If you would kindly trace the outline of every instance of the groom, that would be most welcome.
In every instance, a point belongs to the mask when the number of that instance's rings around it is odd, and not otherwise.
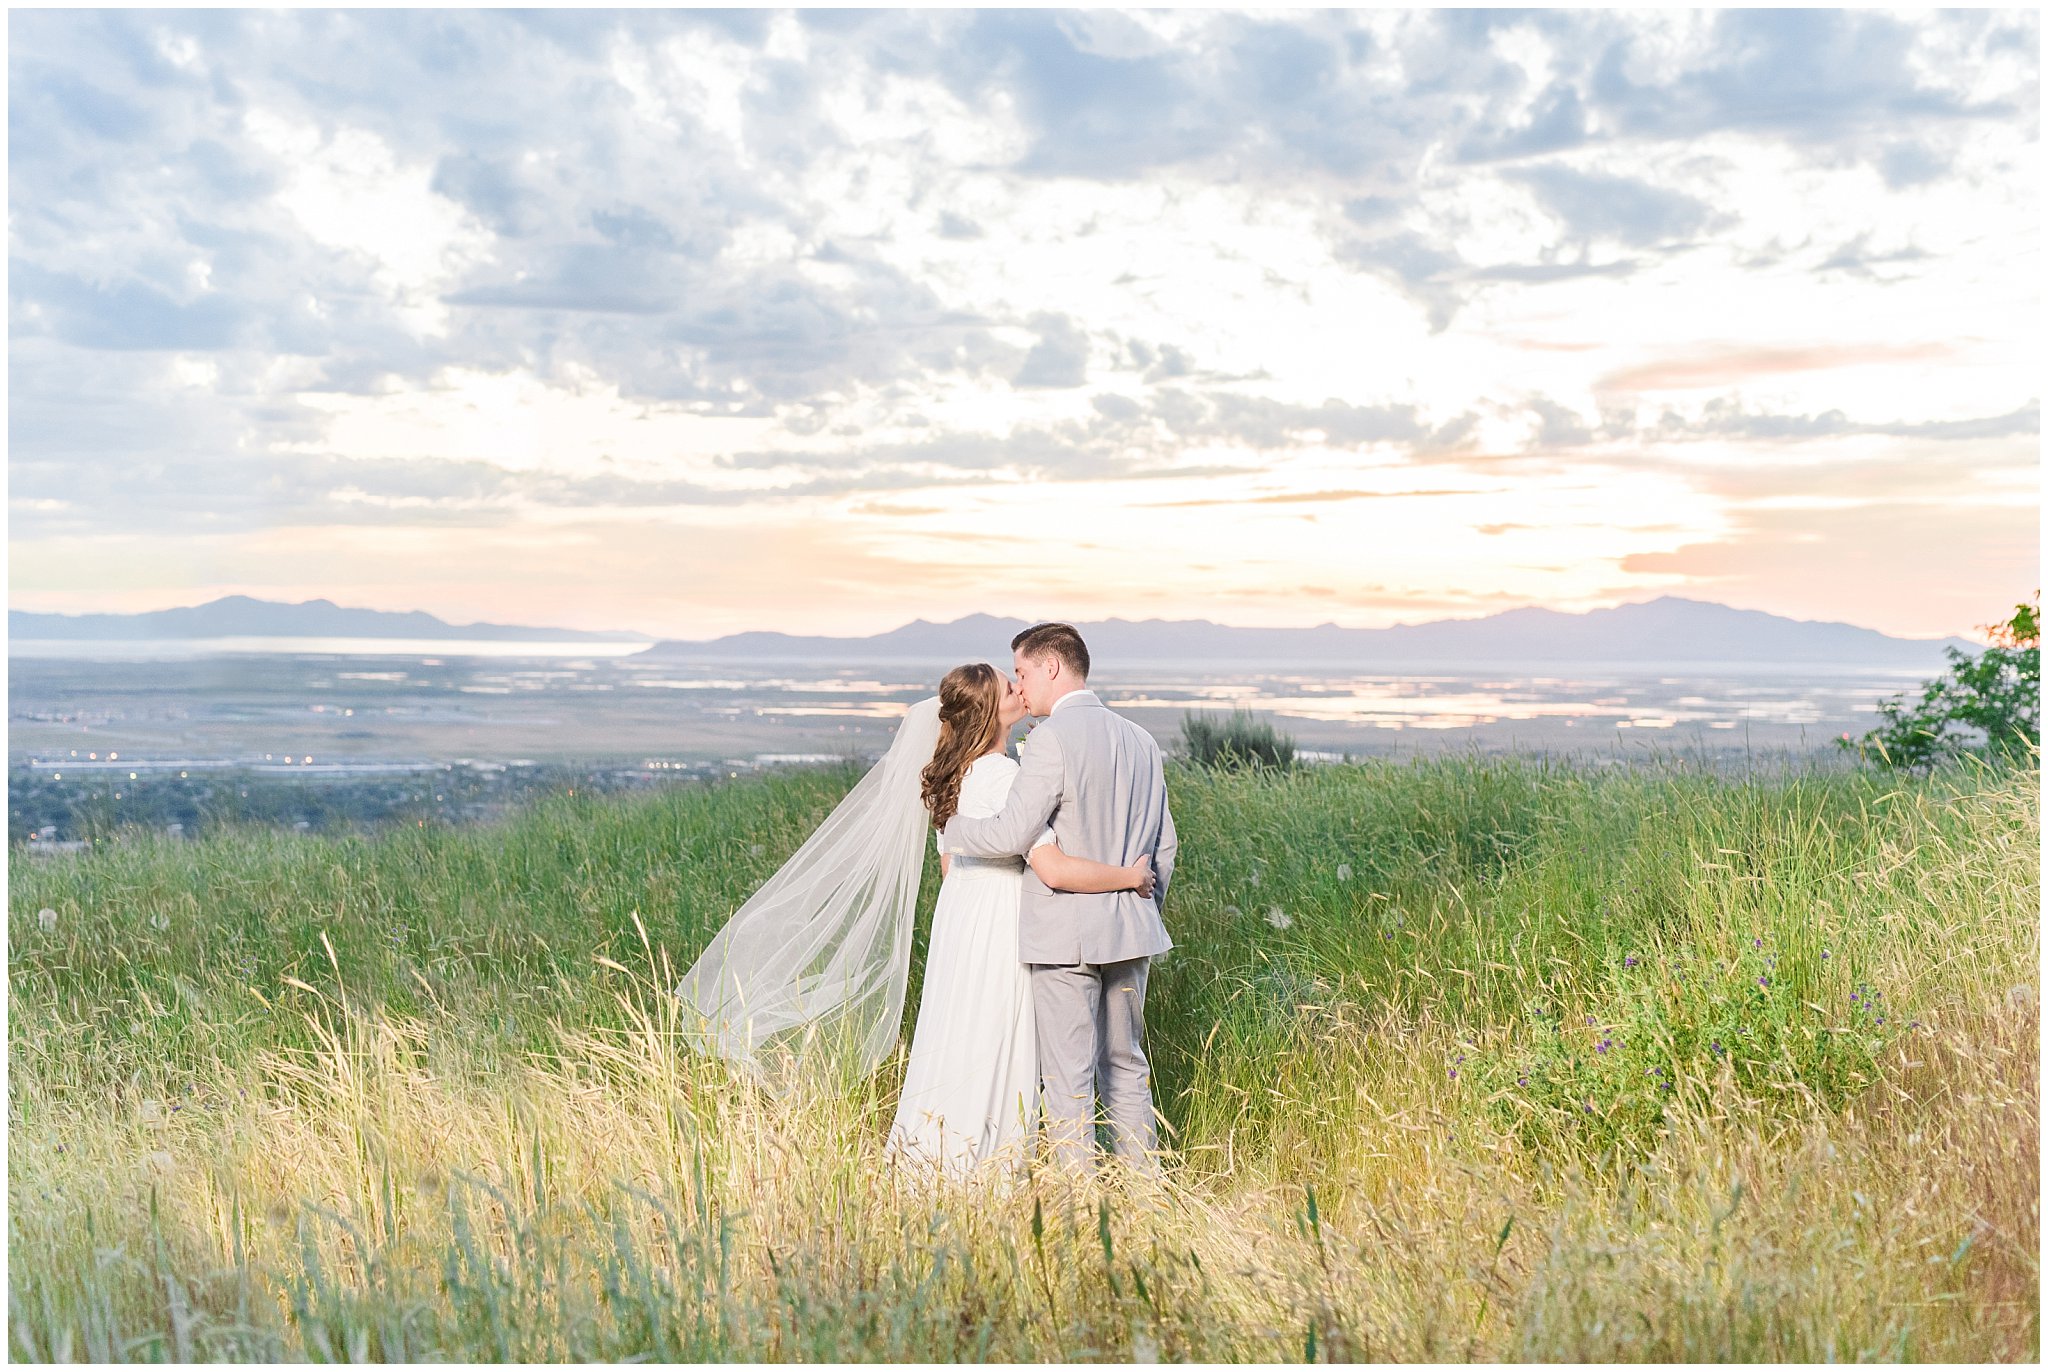
[[[1025,855],[1049,823],[1064,853],[1123,866],[1152,855],[1157,887],[1151,899],[1128,890],[1097,894],[1051,891],[1027,867],[1020,918],[1020,956],[1030,966],[1049,1142],[1056,1163],[1080,1173],[1092,1163],[1096,1091],[1110,1120],[1116,1152],[1139,1171],[1157,1172],[1157,1138],[1143,1038],[1143,1004],[1150,958],[1173,947],[1160,916],[1178,846],[1167,802],[1160,749],[1148,732],[1104,707],[1086,683],[1090,655],[1079,633],[1068,624],[1044,623],[1018,634],[1012,643],[1017,680],[1031,714],[1042,718],[1024,747],[1020,770],[1001,813],[987,818],[954,817],[944,830],[947,851],[986,857]]]

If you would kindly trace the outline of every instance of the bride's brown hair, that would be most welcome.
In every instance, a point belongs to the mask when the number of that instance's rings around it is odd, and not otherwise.
[[[922,797],[936,827],[942,829],[957,811],[960,790],[966,771],[973,761],[996,747],[1002,738],[1000,710],[1004,692],[1001,674],[987,663],[969,663],[949,671],[939,686],[940,735],[931,761],[922,771]]]

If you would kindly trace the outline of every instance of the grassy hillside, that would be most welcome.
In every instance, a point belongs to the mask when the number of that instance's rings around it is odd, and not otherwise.
[[[1680,769],[1596,772],[1519,760],[1451,759],[1170,780],[1184,849],[1167,916],[1179,946],[1155,971],[1147,1001],[1158,1097],[1176,1154],[1166,1186],[933,1197],[902,1189],[878,1164],[902,1059],[850,1093],[764,1098],[680,1047],[664,986],[851,785],[851,770],[795,774],[636,798],[549,797],[505,824],[335,840],[249,829],[185,843],[139,838],[79,861],[10,861],[10,1354],[21,1358],[294,1357],[600,1359],[2032,1358],[2038,1355],[2038,771],[1724,778]]]

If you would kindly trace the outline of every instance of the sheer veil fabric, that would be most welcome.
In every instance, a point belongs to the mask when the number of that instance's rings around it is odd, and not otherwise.
[[[780,1080],[793,1069],[830,1068],[864,1076],[880,1064],[897,1042],[907,985],[913,925],[930,821],[921,796],[921,772],[934,753],[940,729],[935,695],[912,705],[888,750],[786,863],[736,911],[675,989],[683,1004],[683,1028],[701,1051],[726,1058],[763,1081]]]

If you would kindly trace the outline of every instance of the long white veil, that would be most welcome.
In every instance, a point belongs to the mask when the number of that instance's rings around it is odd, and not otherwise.
[[[912,705],[889,748],[785,864],[738,909],[675,989],[684,1003],[684,1028],[703,1051],[727,1058],[763,1079],[772,1067],[833,1065],[867,1075],[887,1056],[897,1039],[907,984],[912,932],[930,819],[921,797],[921,772],[933,756],[939,733],[937,696]]]

